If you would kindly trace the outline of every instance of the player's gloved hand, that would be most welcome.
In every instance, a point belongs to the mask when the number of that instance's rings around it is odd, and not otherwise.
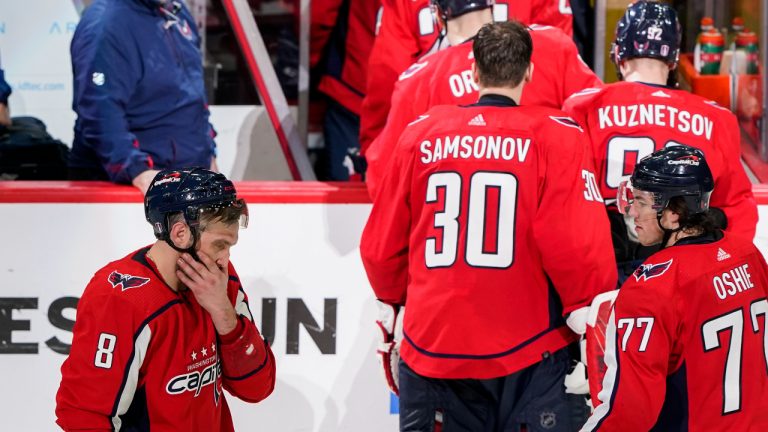
[[[587,378],[586,367],[587,360],[586,351],[586,342],[584,335],[587,329],[587,323],[590,310],[590,306],[586,306],[572,311],[566,319],[566,323],[573,332],[581,336],[579,343],[579,358],[572,370],[565,378],[566,393],[575,394],[583,394],[585,395],[589,393],[589,382]]]
[[[590,306],[585,306],[571,312],[566,319],[566,323],[571,330],[578,335],[584,335],[586,331],[587,320],[590,310]]]
[[[589,383],[586,372],[586,366],[583,362],[579,361],[575,365],[569,374],[566,375],[564,382],[566,393],[573,394],[585,395],[590,394]],[[579,344],[583,345],[583,340]]]
[[[376,323],[380,331],[380,339],[377,352],[384,376],[387,385],[394,394],[399,395],[398,365],[400,356],[400,348],[402,337],[402,318],[404,314],[404,308],[398,305],[394,305],[382,302],[377,300],[379,315]]]
[[[353,147],[347,149],[347,153],[343,162],[343,164],[348,170],[351,179],[358,175],[360,180],[365,180],[365,173],[367,169],[367,161],[365,157],[360,154],[360,149]]]

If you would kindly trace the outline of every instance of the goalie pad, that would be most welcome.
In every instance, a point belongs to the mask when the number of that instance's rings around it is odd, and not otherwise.
[[[590,396],[591,396],[593,407],[597,407],[600,403],[597,396],[602,388],[602,383],[606,370],[606,365],[604,360],[606,336],[606,330],[611,313],[613,305],[620,290],[613,290],[601,294],[595,297],[590,308],[587,318],[585,338],[586,342],[587,375],[589,383]]]
[[[382,302],[377,300],[379,315],[376,323],[379,330],[380,337],[377,350],[377,354],[386,384],[393,393],[399,396],[398,366],[400,355],[400,348],[403,332],[402,328],[403,324],[404,308],[398,305],[394,305]]]

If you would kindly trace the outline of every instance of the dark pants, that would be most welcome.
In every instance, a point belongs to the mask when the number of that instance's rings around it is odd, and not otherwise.
[[[323,123],[324,133],[324,149],[320,152],[318,160],[317,175],[320,180],[341,181],[349,181],[349,169],[343,164],[349,149],[359,149],[359,141],[360,117],[329,98]]]
[[[540,362],[510,375],[492,379],[437,379],[424,377],[416,373],[401,360],[399,370],[400,398],[400,430],[410,432],[434,432],[436,415],[442,415],[442,432],[468,431],[477,432],[500,432],[525,430],[529,432],[563,432],[578,431],[590,414],[584,396],[565,394],[564,379],[570,367],[571,356],[565,348],[545,358]]]

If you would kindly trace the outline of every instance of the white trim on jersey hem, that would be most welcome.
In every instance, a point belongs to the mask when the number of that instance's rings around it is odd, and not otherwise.
[[[121,393],[116,413],[111,419],[115,431],[119,432],[122,426],[120,416],[126,413],[131,406],[137,387],[139,376],[139,372],[145,358],[151,338],[151,328],[146,324],[136,339],[134,349],[134,355],[132,361],[128,367],[128,372],[125,384]]]

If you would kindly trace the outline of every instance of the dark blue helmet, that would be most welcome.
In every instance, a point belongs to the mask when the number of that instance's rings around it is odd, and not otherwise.
[[[679,196],[683,198],[690,215],[706,212],[709,208],[709,200],[714,187],[714,182],[712,174],[702,151],[693,147],[682,145],[677,145],[661,149],[644,158],[636,164],[635,168],[630,180],[632,188],[653,193],[654,200],[653,207],[659,215],[665,209],[672,198]]]
[[[681,30],[676,11],[669,5],[652,1],[639,1],[629,6],[617,25],[615,35],[615,40],[612,47],[612,60],[618,68],[621,61],[634,58],[651,58],[661,60],[670,65],[676,65],[678,61],[681,36]]]
[[[169,221],[168,216],[177,213],[182,213],[187,224],[191,227],[197,227],[201,211],[209,209],[226,207],[234,205],[244,206],[243,200],[238,200],[234,184],[222,174],[201,168],[189,169],[167,169],[159,172],[154,178],[145,196],[144,205],[146,219],[152,225],[156,238],[168,241]]]
[[[438,11],[439,16],[444,20],[449,20],[470,12],[492,7],[494,4],[495,0],[431,0],[431,3]]]

